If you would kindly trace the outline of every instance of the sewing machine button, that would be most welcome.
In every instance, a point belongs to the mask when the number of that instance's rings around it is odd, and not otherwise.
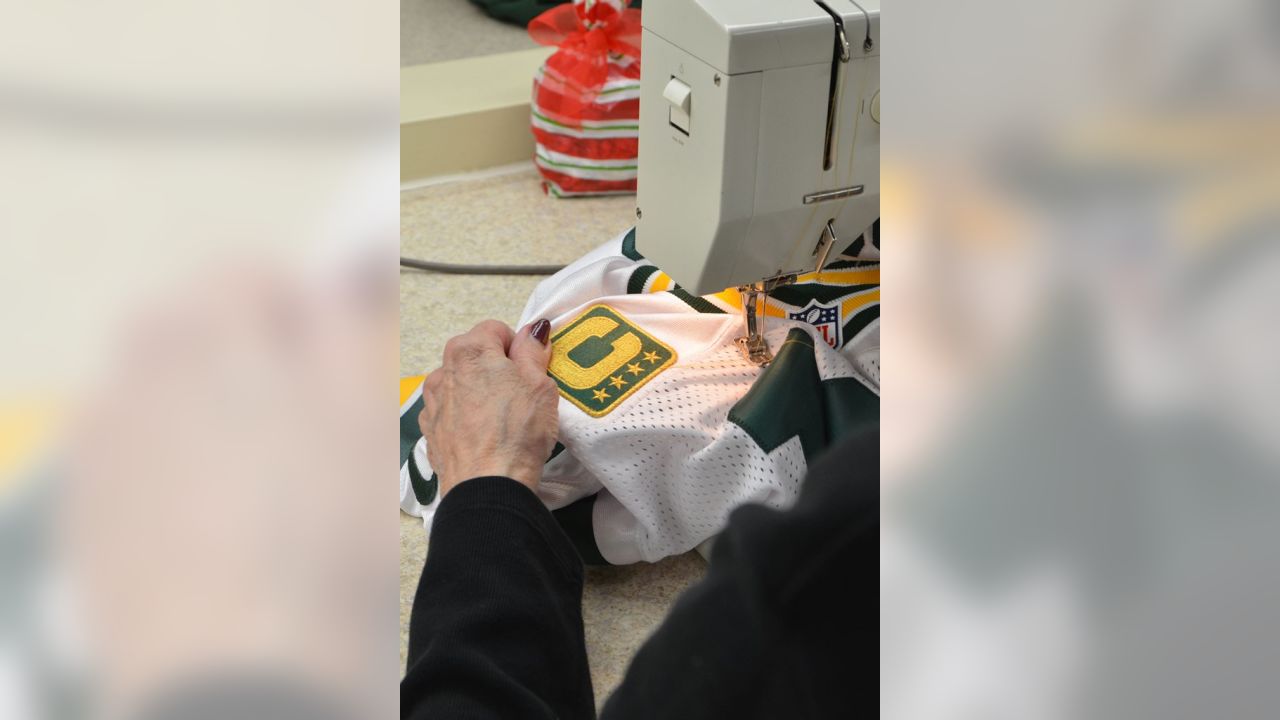
[[[663,91],[664,98],[670,103],[669,114],[669,123],[687,135],[690,131],[691,89],[688,85],[678,79],[672,77]]]

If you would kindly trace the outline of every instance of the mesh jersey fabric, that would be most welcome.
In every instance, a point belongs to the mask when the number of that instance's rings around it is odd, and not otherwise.
[[[878,249],[868,240],[859,257],[841,255],[823,273],[801,276],[790,292],[769,297],[766,337],[776,359],[764,370],[745,360],[733,340],[742,334],[742,317],[736,291],[699,297],[685,292],[638,252],[634,229],[596,249],[538,285],[526,305],[520,324],[544,317],[552,320],[552,375],[561,386],[559,443],[544,467],[538,495],[553,510],[586,561],[619,564],[656,560],[692,549],[721,530],[731,510],[748,501],[782,509],[794,502],[810,460],[850,431],[879,424],[879,336]],[[428,531],[438,496],[416,419],[421,409],[420,389],[401,406],[401,508],[423,518]]]

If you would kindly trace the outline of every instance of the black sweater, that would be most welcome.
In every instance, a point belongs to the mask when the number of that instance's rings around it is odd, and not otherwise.
[[[878,433],[852,438],[823,457],[811,471],[797,505],[784,513],[753,505],[737,509],[716,543],[707,576],[678,599],[665,622],[637,653],[622,683],[603,708],[602,718],[848,718],[874,694],[867,668],[876,642],[878,497]],[[437,509],[428,555],[411,616],[408,669],[401,686],[402,718],[463,718],[574,719],[595,717],[581,618],[582,564],[552,516],[531,491],[508,478],[473,479],[454,488]]]

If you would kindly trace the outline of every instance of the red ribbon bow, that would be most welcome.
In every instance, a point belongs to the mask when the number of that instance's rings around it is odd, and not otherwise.
[[[618,9],[605,2],[595,2],[589,10],[579,3],[558,5],[533,18],[528,27],[529,36],[538,44],[556,46],[560,48],[546,60],[543,83],[557,91],[562,97],[561,113],[572,118],[580,118],[583,110],[594,101],[608,79],[610,52],[637,60],[640,56],[639,40],[641,32],[640,11],[630,8]]]

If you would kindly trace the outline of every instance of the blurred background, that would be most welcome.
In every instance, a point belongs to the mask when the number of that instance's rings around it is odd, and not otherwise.
[[[452,186],[423,179],[470,173],[478,167],[415,168],[446,135],[422,87],[488,104],[460,114],[507,108],[527,130],[530,77],[550,51],[493,22],[491,52],[436,54],[427,4],[383,4],[270,2],[199,5],[4,3],[0,39],[0,368],[0,717],[180,717],[278,707],[277,717],[389,716],[398,673],[390,611],[396,579],[404,595],[411,521],[391,522],[392,370],[397,335],[420,338],[399,353],[401,375],[429,370],[439,346],[410,319],[432,306],[443,331],[468,326],[471,292],[401,275],[398,325],[391,254],[395,236],[420,253],[474,241],[464,214],[440,215],[461,193],[501,215],[506,191],[528,203],[505,214],[519,240],[538,232],[567,243],[527,262],[565,262],[581,251],[554,229],[560,212],[591,213],[593,242],[629,224],[626,197],[546,210],[529,143],[483,161],[510,171]],[[880,571],[880,714],[893,718],[1093,718],[1274,716],[1280,440],[1279,244],[1280,12],[1264,0],[1036,4],[986,0],[884,7],[882,529]],[[701,571],[689,557],[675,579],[595,577],[602,598],[663,602]],[[443,63],[523,52],[523,66],[435,86]],[[643,636],[661,616],[632,610],[597,637]],[[527,291],[503,293],[512,320]],[[448,10],[489,23],[461,0]],[[626,652],[603,664],[620,673]]]
[[[1120,718],[1265,717],[1275,714],[1277,566],[1280,363],[1280,201],[1280,16],[1274,3],[1092,2],[1050,5],[990,1],[889,5],[885,9],[883,217],[884,309],[880,687],[881,715],[894,718]]]
[[[362,717],[394,714],[397,673],[391,617],[395,591],[394,454],[395,274],[398,75],[395,3],[237,2],[225,3],[2,3],[0,48],[0,397],[0,718],[261,716]]]
[[[401,65],[408,66],[531,49],[536,46],[524,29],[528,22],[539,10],[552,6],[550,0],[488,0],[486,5],[465,0],[406,0],[401,3],[400,37]],[[493,9],[497,16],[485,12],[487,8]]]

